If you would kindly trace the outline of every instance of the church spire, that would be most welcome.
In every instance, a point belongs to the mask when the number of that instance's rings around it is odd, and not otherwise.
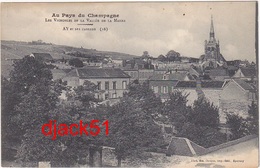
[[[214,28],[213,21],[213,17],[211,14],[211,21],[210,34],[210,41],[213,41],[215,38]]]

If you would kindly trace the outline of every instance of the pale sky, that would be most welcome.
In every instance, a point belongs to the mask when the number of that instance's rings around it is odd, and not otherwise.
[[[92,48],[103,51],[114,51],[137,55],[142,55],[143,51],[148,51],[150,55],[156,57],[161,54],[165,55],[170,50],[174,50],[185,56],[195,57],[197,58],[204,53],[204,41],[209,39],[210,21],[213,14],[215,34],[216,39],[220,41],[220,50],[224,57],[228,60],[240,59],[244,60],[255,61],[255,2],[163,2],[144,3],[137,2],[133,3],[32,3],[18,3],[1,4],[2,8],[1,14],[2,20],[1,36],[3,40],[29,41],[41,39],[46,42],[57,44],[88,48]],[[45,18],[50,18],[54,12],[60,14],[64,13],[77,15],[81,13],[86,15],[90,13],[101,14],[120,14],[120,19],[124,19],[127,22],[121,23],[93,23],[93,26],[83,26],[76,23],[67,23],[45,22]],[[97,31],[63,31],[62,27],[71,27],[76,28],[93,27],[97,28]],[[108,27],[108,32],[102,32],[99,31],[99,27]]]

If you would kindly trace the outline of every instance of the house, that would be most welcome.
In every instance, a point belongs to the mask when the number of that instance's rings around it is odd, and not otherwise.
[[[194,79],[189,73],[185,72],[180,72],[176,71],[178,72],[168,72],[164,74],[155,74],[148,79],[149,83],[149,88],[151,88],[157,96],[161,96],[159,97],[163,100],[161,101],[166,101],[169,97],[169,93],[173,92],[174,88],[178,81],[189,81]]]
[[[249,107],[247,106],[251,105],[252,101],[257,101],[256,98],[257,90],[256,92],[256,87],[252,84],[243,80],[239,79],[232,79],[224,86],[220,96],[220,109],[222,113],[223,117],[225,117],[225,112],[233,112],[243,117],[247,117],[248,115],[248,111]]]
[[[240,67],[234,75],[233,78],[237,78],[250,81],[251,80],[255,80],[253,81],[257,80],[257,73],[255,68],[249,67]]]
[[[230,77],[228,73],[228,70],[221,67],[216,67],[218,68],[208,70],[208,74],[209,76],[212,80],[223,81],[226,79],[229,79]]]
[[[64,78],[67,74],[68,73],[72,70],[70,69],[51,69],[52,74],[53,78],[53,80],[62,79]]]
[[[139,82],[142,83],[149,79],[149,77],[153,76],[154,72],[154,69],[139,69],[138,72],[139,76],[138,77]]]
[[[52,62],[53,61],[53,57],[48,53],[33,53],[28,56],[30,56],[36,58],[34,59],[39,59],[44,61],[45,62]]]
[[[137,67],[131,68],[127,66],[126,66],[122,68],[125,73],[126,73],[130,76],[131,76],[130,82],[131,80],[131,82],[137,80],[141,83],[142,83],[147,80],[148,80],[149,77],[153,76],[154,72],[154,69],[138,69]]]
[[[200,84],[200,91],[204,94],[205,98],[215,105],[215,106],[219,106],[220,96],[222,89],[222,87],[227,83],[224,81],[212,81],[208,80],[210,81],[201,81]],[[187,100],[189,105],[193,104],[194,101],[198,99],[198,82],[196,81],[179,81],[176,85],[174,89],[178,90],[182,90],[184,93],[188,94]]]
[[[134,69],[125,67],[124,66],[123,71],[128,74],[131,78],[130,79],[131,82],[137,80],[139,80],[139,73],[138,69]]]
[[[97,85],[99,91],[100,92],[95,95],[98,99],[102,100],[111,99],[116,99],[120,97],[123,97],[124,92],[127,92],[127,87],[129,84],[130,80],[130,76],[124,72],[120,69],[108,68],[78,68],[71,70],[63,79],[63,81],[67,81],[67,84],[72,87],[76,87],[82,85],[87,80]]]

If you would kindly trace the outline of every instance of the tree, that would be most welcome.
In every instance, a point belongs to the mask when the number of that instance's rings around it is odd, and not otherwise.
[[[207,100],[204,98],[199,98],[199,99],[194,101],[193,108],[193,112],[191,116],[192,120],[192,122],[196,124],[196,125],[207,126],[212,127],[210,128],[215,128],[215,129],[219,127],[219,109]]]
[[[143,58],[147,58],[151,56],[149,54],[148,51],[144,51],[142,56]]]
[[[220,144],[226,142],[226,136],[225,134],[220,132],[216,129],[206,126],[201,126],[190,122],[185,122],[181,130],[178,134],[178,136],[185,137],[199,145],[200,145],[206,148],[213,146],[219,145]]]
[[[225,123],[229,126],[231,133],[231,139],[234,140],[242,137],[249,134],[248,133],[248,132],[246,120],[237,114],[232,113],[228,113],[226,119],[227,117],[227,122]]]
[[[157,59],[159,59],[157,60],[163,62],[166,61],[166,57],[165,56],[161,54],[162,55],[159,55]]]
[[[129,87],[129,91],[126,95],[140,102],[142,110],[149,115],[157,115],[162,113],[162,109],[163,105],[160,98],[155,95],[153,91],[149,88],[149,84],[147,81],[142,84],[130,84]]]
[[[258,113],[258,108],[256,103],[252,101],[251,105],[249,105],[248,115],[247,118],[244,118],[237,114],[232,113],[228,113],[226,119],[227,117],[227,124],[229,127],[232,134],[231,137],[231,139],[237,139],[247,135],[252,134],[258,135]]]
[[[98,101],[95,97],[95,93],[98,93],[97,87],[98,86],[93,83],[87,80],[85,80],[83,84],[73,89],[73,91],[72,91],[67,94],[68,100],[73,102],[78,101],[81,103],[83,108],[87,108],[90,107],[93,102],[98,102]]]
[[[226,141],[226,137],[224,133],[219,132],[218,127],[219,119],[218,112],[218,108],[211,104],[203,98],[198,99],[194,102],[193,107],[187,105],[188,100],[186,99],[189,95],[180,90],[176,90],[168,96],[170,97],[164,104],[164,114],[168,116],[170,121],[173,123],[177,132],[177,136],[185,137],[204,147],[208,147],[220,144]]]
[[[4,105],[4,114],[12,114],[7,121],[9,122],[8,127],[13,132],[11,138],[18,136],[21,141],[21,145],[17,154],[19,160],[26,161],[39,161],[44,159],[52,161],[57,156],[60,148],[59,141],[54,141],[45,137],[41,134],[41,126],[54,116],[52,112],[56,109],[60,94],[61,94],[62,90],[66,89],[65,83],[61,81],[52,81],[52,76],[51,72],[46,64],[40,60],[36,59],[33,57],[25,56],[24,58],[14,63],[14,69],[10,75],[10,81],[3,80],[4,84],[4,89],[2,86],[2,90],[9,89],[1,93],[3,94]],[[5,134],[6,130],[4,130]]]
[[[167,60],[170,61],[175,61],[179,59],[180,55],[181,54],[173,50],[170,50],[166,55]]]
[[[78,58],[74,58],[69,60],[69,65],[76,67],[83,67],[84,66],[82,61]]]
[[[187,122],[189,118],[189,114],[191,113],[191,107],[187,105],[188,100],[187,99],[187,98],[189,95],[180,90],[176,90],[172,93],[170,93],[169,98],[164,104],[164,106],[163,113],[169,117],[169,119],[174,125],[177,131],[181,131],[183,124]]]
[[[248,112],[249,116],[247,117],[248,123],[248,128],[251,134],[255,134],[258,135],[259,123],[259,116],[257,102],[256,104],[253,100],[250,106],[249,104],[249,108]]]
[[[121,160],[129,156],[138,154],[148,148],[159,146],[162,140],[162,134],[160,128],[154,123],[152,118],[141,110],[139,102],[130,97],[123,97],[119,103],[111,107],[111,111],[109,111],[110,133],[108,142],[109,141],[111,146],[115,147],[115,153],[118,159],[118,166],[121,166]]]
[[[17,139],[19,139],[18,144],[21,139],[22,135],[22,131],[18,128],[20,123],[13,122],[13,117],[19,114],[17,110],[16,106],[23,101],[23,96],[29,93],[30,87],[40,83],[44,86],[51,85],[52,81],[51,82],[52,76],[51,71],[49,70],[47,65],[42,61],[26,55],[23,59],[16,61],[13,65],[13,69],[10,73],[10,79],[9,81],[3,78],[2,79],[2,112],[5,123],[4,121],[3,125],[3,129],[2,135],[9,139],[2,143],[6,143],[13,142],[17,143]]]

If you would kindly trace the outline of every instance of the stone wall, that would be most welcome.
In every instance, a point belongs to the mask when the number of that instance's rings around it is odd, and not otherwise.
[[[115,149],[110,147],[103,146],[102,155],[102,164],[104,167],[113,166],[117,166],[117,162],[118,164],[116,156],[114,152]]]

